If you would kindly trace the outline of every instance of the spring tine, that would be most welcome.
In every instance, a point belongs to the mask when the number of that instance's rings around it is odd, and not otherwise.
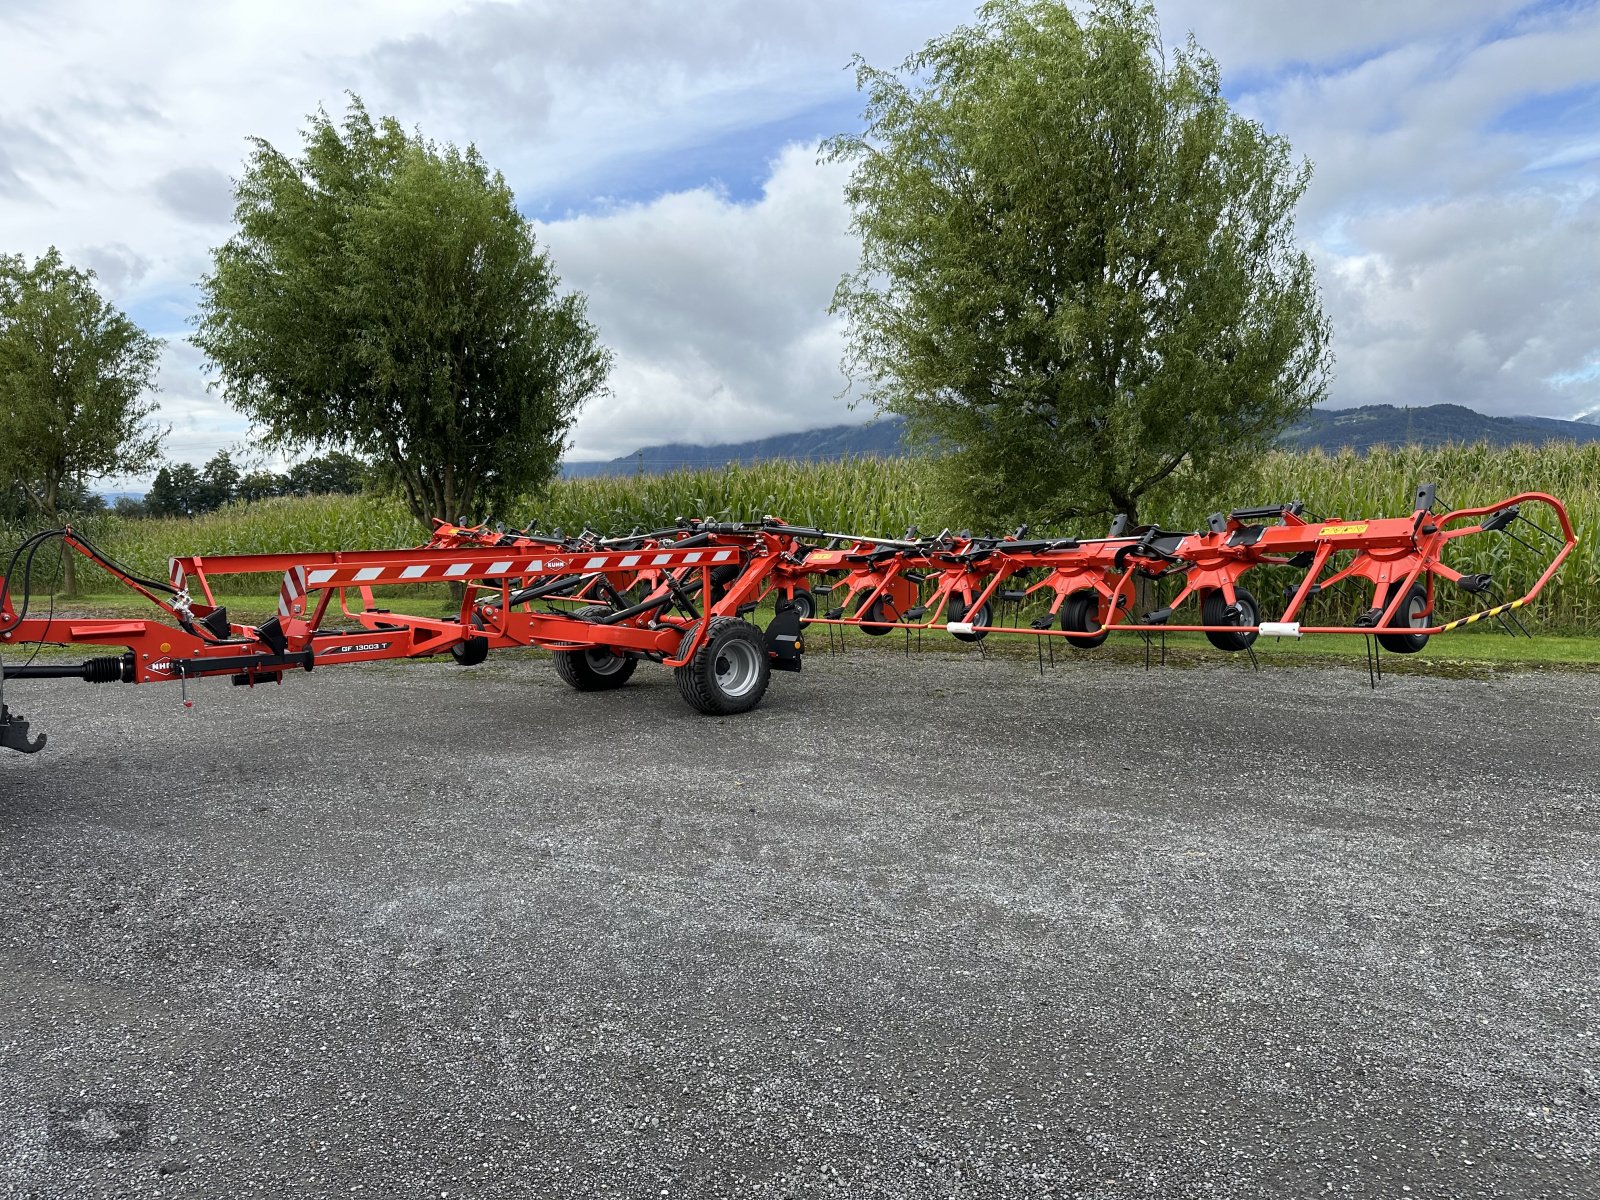
[[[1536,523],[1519,512],[1515,519],[1520,520],[1559,545],[1565,545],[1563,539]]]
[[[1512,532],[1507,528],[1501,532],[1529,550],[1536,555],[1541,553],[1538,549]]]

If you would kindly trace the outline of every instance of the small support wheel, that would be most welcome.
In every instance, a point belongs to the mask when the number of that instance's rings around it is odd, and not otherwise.
[[[1259,607],[1253,595],[1244,589],[1235,587],[1237,611],[1232,613],[1220,588],[1208,590],[1202,599],[1202,623],[1206,625],[1230,625],[1253,626],[1259,624]],[[1229,652],[1241,652],[1249,649],[1259,634],[1255,631],[1234,633],[1211,631],[1204,636],[1218,649]]]
[[[891,632],[898,620],[898,616],[889,600],[885,597],[880,597],[868,606],[862,608],[856,615],[863,623],[860,627],[863,632],[871,636],[883,636]]]
[[[802,588],[796,588],[787,598],[794,607],[802,624],[807,623],[816,616],[817,610],[814,594],[809,590]]]
[[[1416,627],[1425,627],[1430,623],[1427,615],[1428,599],[1426,586],[1420,582],[1413,584],[1396,611],[1392,628],[1405,626]],[[1409,654],[1421,651],[1430,639],[1428,634],[1380,632],[1376,634],[1377,641],[1382,648],[1396,654]]]
[[[472,636],[450,647],[450,654],[460,666],[472,666],[480,664],[486,660],[489,648],[487,638],[482,636]]]
[[[1077,650],[1093,649],[1103,644],[1109,635],[1098,620],[1102,597],[1094,589],[1081,589],[1068,594],[1060,610],[1060,626],[1064,631],[1087,633],[1100,632],[1094,637],[1076,637],[1067,639],[1070,646]]]
[[[730,715],[751,710],[759,704],[770,682],[771,666],[764,634],[758,627],[737,618],[717,617],[711,619],[705,639],[689,661],[675,670],[675,677],[684,700],[697,711],[709,715]]]
[[[969,622],[976,626],[988,626],[993,624],[993,617],[991,605],[987,600],[969,616],[967,610],[970,597],[959,594],[952,594],[947,602],[946,617],[948,622]],[[966,632],[952,632],[952,636],[961,641],[969,643],[979,642],[989,634],[987,628]]]
[[[558,650],[552,652],[556,672],[562,680],[578,691],[592,692],[610,690],[623,686],[637,668],[637,659],[629,654],[615,651],[608,647],[591,647],[579,650]],[[613,610],[603,605],[584,607],[573,614],[580,619],[592,620],[610,614]]]

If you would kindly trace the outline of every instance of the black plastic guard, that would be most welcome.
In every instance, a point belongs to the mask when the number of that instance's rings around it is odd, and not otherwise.
[[[787,600],[780,600],[777,606],[776,615],[765,631],[766,646],[771,657],[771,665],[774,670],[789,671],[800,671],[804,645],[799,610]]]

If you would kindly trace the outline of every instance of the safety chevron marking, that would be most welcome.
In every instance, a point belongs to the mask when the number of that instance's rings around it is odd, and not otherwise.
[[[303,566],[296,566],[285,571],[280,589],[278,612],[282,618],[303,615],[305,608],[305,598],[307,590],[307,572]]]
[[[1451,622],[1440,627],[1441,633],[1482,620],[1512,610],[1522,607],[1527,603],[1526,599],[1518,599],[1470,615]]]

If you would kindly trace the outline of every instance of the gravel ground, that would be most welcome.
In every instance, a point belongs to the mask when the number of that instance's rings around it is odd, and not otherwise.
[[[1391,676],[1377,692],[1345,668],[1216,666],[1151,671],[1082,656],[1039,675],[1030,662],[968,652],[903,658],[878,648],[811,657],[803,675],[778,675],[760,711],[726,720],[694,716],[664,670],[646,665],[620,694],[571,694],[539,659],[324,670],[254,693],[207,682],[185,712],[174,689],[13,682],[6,698],[53,738],[43,755],[0,757],[0,1195],[23,1197],[861,1196],[904,1197],[1600,1196],[1597,981],[1600,676],[1553,674],[1474,679]],[[136,1124],[125,1103],[149,1106],[145,1147],[113,1150],[88,1124],[52,1149],[51,1112]]]

